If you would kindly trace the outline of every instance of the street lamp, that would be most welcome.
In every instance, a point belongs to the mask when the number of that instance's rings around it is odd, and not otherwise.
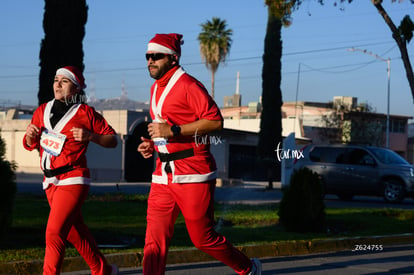
[[[350,48],[352,49],[348,49],[348,51],[358,51],[372,56],[382,61],[387,62],[387,78],[388,82],[387,87],[387,106],[386,125],[386,147],[389,148],[389,144],[390,126],[390,64],[391,60],[390,58],[386,59],[383,58],[365,49],[364,50],[355,48]]]

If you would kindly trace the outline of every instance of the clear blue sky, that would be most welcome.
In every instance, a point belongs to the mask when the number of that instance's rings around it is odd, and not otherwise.
[[[148,41],[156,33],[180,32],[185,36],[181,62],[186,71],[198,78],[210,90],[210,74],[202,62],[199,52],[197,37],[201,29],[200,25],[213,17],[218,17],[227,21],[229,28],[233,29],[233,42],[227,63],[220,66],[216,75],[216,100],[221,107],[224,96],[234,94],[236,87],[236,74],[240,71],[240,91],[244,105],[251,101],[257,101],[261,94],[261,82],[263,43],[266,29],[267,9],[262,0],[215,0],[205,1],[183,0],[170,1],[126,0],[115,1],[103,0],[92,0],[88,2],[89,12],[84,43],[86,81],[88,85],[87,94],[94,93],[97,98],[112,98],[120,96],[123,80],[129,98],[142,101],[149,100],[149,87],[153,81],[148,75],[144,55]],[[321,7],[316,1],[310,0],[294,13],[292,25],[283,29],[282,94],[284,101],[294,101],[298,89],[298,100],[326,102],[339,95],[358,97],[358,102],[370,103],[378,112],[386,112],[387,75],[385,62],[363,53],[346,51],[352,47],[368,50],[384,58],[391,58],[391,114],[414,116],[413,101],[399,52],[388,28],[369,0],[356,0],[351,4],[334,7],[330,4]],[[44,35],[42,27],[44,0],[3,0],[0,12],[0,103],[6,100],[15,100],[25,104],[37,104],[40,42]],[[383,4],[397,26],[405,14],[410,14],[414,21],[414,5],[407,0],[402,3],[393,4],[388,0]],[[413,63],[414,40],[407,46]],[[298,73],[299,63],[301,68],[300,79]]]

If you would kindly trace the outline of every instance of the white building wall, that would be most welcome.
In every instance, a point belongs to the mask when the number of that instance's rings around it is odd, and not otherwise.
[[[224,128],[229,129],[259,133],[260,131],[260,119],[224,119]],[[303,138],[302,124],[298,118],[282,118],[282,136],[288,136],[290,133],[295,132],[295,138]]]
[[[128,112],[127,110],[105,110],[101,112],[102,114],[110,125],[114,128],[117,133],[123,135],[127,134]]]
[[[258,133],[260,130],[260,119],[224,119],[223,126],[227,129],[231,129],[243,131],[248,131]]]
[[[217,174],[218,178],[227,178],[228,172],[228,156],[229,146],[228,142],[224,141],[220,144],[215,145],[211,145],[210,150],[214,157],[216,162],[217,170]]]
[[[123,156],[122,149],[122,143],[118,135],[118,143],[117,147],[113,148],[104,148],[94,143],[90,143],[86,155],[89,169],[90,169],[92,181],[123,181],[122,168],[122,162]]]
[[[5,158],[9,161],[17,163],[17,173],[36,174],[42,174],[40,167],[40,160],[38,150],[28,151],[23,147],[23,138],[31,119],[14,119],[10,120],[4,116],[0,122],[1,136],[5,142],[6,146],[6,153]],[[87,153],[86,155],[89,167],[91,171],[91,176],[93,181],[101,181],[115,180],[120,181],[122,177],[123,144],[119,136],[117,148],[104,148],[93,143],[89,144]],[[127,115],[127,111],[109,111],[107,119],[105,111],[103,115],[113,127],[119,133],[126,133]]]
[[[5,156],[8,161],[15,162],[17,165],[17,172],[32,173],[41,173],[39,155],[38,150],[28,151],[23,147],[23,139],[27,126],[31,121],[26,119],[24,120],[1,120],[0,123],[1,135],[4,140],[6,144],[6,154]]]

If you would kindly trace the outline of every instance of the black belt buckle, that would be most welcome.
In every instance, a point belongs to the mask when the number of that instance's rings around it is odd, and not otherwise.
[[[167,174],[172,173],[172,168],[171,170],[170,162],[166,162],[165,168],[164,169]]]
[[[46,169],[42,172],[44,172],[45,177],[49,178],[54,176],[52,172],[50,171],[52,170]]]

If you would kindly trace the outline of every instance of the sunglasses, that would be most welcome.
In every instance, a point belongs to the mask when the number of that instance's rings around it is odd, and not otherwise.
[[[152,53],[150,54],[149,53],[145,54],[145,55],[147,62],[150,58],[154,61],[156,61],[162,59],[166,56],[167,56],[167,54],[161,53]]]

